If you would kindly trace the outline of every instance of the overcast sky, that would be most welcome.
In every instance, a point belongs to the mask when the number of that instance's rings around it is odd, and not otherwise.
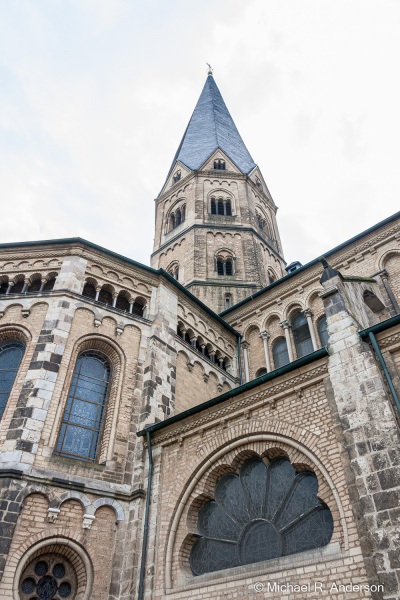
[[[217,85],[255,162],[259,165],[275,201],[286,260],[305,263],[397,211],[400,206],[400,117],[399,59],[400,55],[400,0],[392,0],[142,0],[0,0],[0,146],[1,242],[6,242],[79,236],[149,265],[153,242],[154,199],[158,194],[207,76],[206,60],[212,64]]]

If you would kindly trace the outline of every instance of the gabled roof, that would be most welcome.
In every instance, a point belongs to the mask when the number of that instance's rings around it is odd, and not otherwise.
[[[177,159],[192,170],[197,170],[211,155],[218,148],[228,156],[243,173],[247,174],[256,166],[239,133],[211,73],[209,73],[206,82],[173,161],[171,171]]]

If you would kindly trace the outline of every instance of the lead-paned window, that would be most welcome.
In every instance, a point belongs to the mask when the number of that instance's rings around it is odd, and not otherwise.
[[[302,313],[298,313],[293,319],[291,324],[292,324],[293,335],[296,349],[297,357],[299,358],[313,352],[313,346],[309,327],[306,316]]]
[[[25,349],[25,345],[18,340],[8,340],[0,344],[0,418],[2,417],[17,373],[23,357]]]
[[[330,509],[317,498],[318,482],[314,473],[308,472],[297,473],[286,456],[273,459],[267,467],[260,458],[250,459],[243,464],[239,474],[227,474],[220,478],[215,488],[214,499],[203,506],[198,515],[198,531],[200,536],[193,546],[190,553],[190,565],[194,576],[232,567],[255,563],[325,546],[329,543],[333,532],[333,521]]]
[[[277,369],[289,363],[289,357],[287,345],[285,338],[278,338],[274,343],[272,349],[274,363],[275,369]]]
[[[110,376],[110,367],[107,359],[102,355],[92,351],[88,351],[80,355],[76,363],[61,426],[56,449],[57,453],[65,456],[69,456],[84,460],[94,461],[99,439]]]

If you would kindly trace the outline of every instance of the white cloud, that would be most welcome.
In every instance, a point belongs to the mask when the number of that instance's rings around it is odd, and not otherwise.
[[[397,210],[400,185],[398,155],[400,91],[395,77],[400,43],[398,32],[400,14],[398,2],[377,3],[372,0],[302,0],[248,0],[207,0],[201,4],[181,1],[71,0],[60,3],[22,1],[0,5],[0,144],[3,241],[81,236],[148,264],[153,240],[154,198],[160,190],[206,77],[206,60],[214,66],[215,77],[244,141],[261,169],[279,208],[278,217],[287,260],[308,261]]]

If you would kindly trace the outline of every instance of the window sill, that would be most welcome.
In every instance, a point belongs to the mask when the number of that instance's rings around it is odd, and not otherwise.
[[[177,586],[171,589],[167,590],[167,594],[177,593],[200,588],[214,584],[219,586],[226,582],[239,581],[243,579],[249,580],[252,576],[256,582],[261,580],[265,585],[268,582],[261,579],[267,575],[277,574],[301,567],[308,566],[315,566],[315,572],[318,564],[345,558],[346,554],[341,551],[340,545],[338,541],[329,543],[327,546],[321,548],[256,563],[213,572],[197,576],[181,576]],[[284,578],[289,580],[289,574]]]

